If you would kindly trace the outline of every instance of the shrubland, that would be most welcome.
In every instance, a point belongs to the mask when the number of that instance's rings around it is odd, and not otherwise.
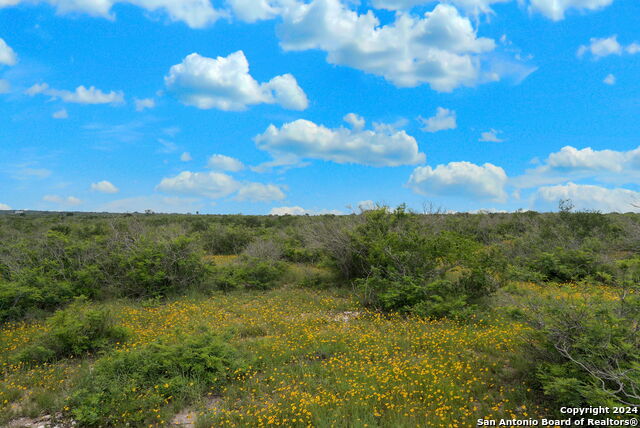
[[[348,419],[352,426],[463,426],[482,417],[556,416],[560,406],[640,405],[640,215],[573,211],[569,201],[562,201],[557,213],[526,212],[470,214],[416,213],[403,206],[379,208],[348,216],[223,216],[132,214],[33,213],[0,215],[0,359],[5,380],[0,383],[0,424],[21,415],[56,414],[61,423],[72,421],[83,426],[141,426],[170,424],[174,413],[193,409],[189,416],[203,426],[255,426],[277,422],[285,426],[331,426]]]

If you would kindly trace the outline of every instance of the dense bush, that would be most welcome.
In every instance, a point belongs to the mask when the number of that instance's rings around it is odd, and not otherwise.
[[[7,275],[8,280],[0,282],[0,321],[21,318],[28,314],[56,309],[71,301],[74,297],[83,296],[95,299],[119,297],[146,297],[165,296],[196,288],[204,282],[209,268],[196,248],[192,239],[181,237],[157,241],[129,235],[85,241],[59,231],[48,231],[43,240],[27,249],[22,243],[20,259],[12,261],[15,266]]]
[[[106,349],[118,342],[123,342],[129,335],[125,328],[117,326],[117,321],[111,312],[105,308],[94,308],[81,300],[72,304],[64,310],[59,310],[46,321],[44,334],[35,338],[31,344],[17,354],[16,360],[26,362],[43,362],[73,356],[77,356],[90,352]]]
[[[213,254],[227,255],[238,254],[251,242],[254,236],[249,228],[236,225],[225,225],[216,223],[209,226],[207,230],[202,233],[202,237],[203,247],[208,253]]]
[[[333,260],[335,266],[354,283],[362,298],[364,304],[385,311],[411,312],[433,317],[452,316],[463,316],[476,303],[495,289],[504,264],[501,255],[491,247],[486,247],[474,240],[454,232],[431,233],[421,228],[414,215],[409,213],[402,206],[391,213],[385,208],[367,211],[363,215],[363,222],[347,232],[346,248],[329,254],[339,254],[341,258]]]
[[[178,343],[155,342],[140,348],[108,355],[97,361],[92,370],[86,372],[71,395],[69,402],[74,419],[84,426],[145,426],[151,423],[160,423],[163,417],[169,417],[170,413],[210,392],[215,392],[235,375],[243,369],[244,365],[236,350],[219,337],[206,330],[181,338]]]
[[[286,269],[286,265],[281,262],[272,260],[265,260],[245,257],[234,263],[222,266],[217,266],[212,270],[211,281],[214,287],[224,291],[229,291],[235,289],[248,289],[267,290],[275,287],[281,278]]]
[[[530,266],[541,275],[541,279],[549,281],[570,282],[581,280],[593,275],[607,268],[599,262],[596,254],[590,251],[578,249],[565,249],[558,247],[550,252],[543,252],[531,261]]]
[[[640,298],[637,287],[633,293],[624,293],[620,299],[612,301],[603,297],[591,296],[578,300],[567,300],[538,302],[530,320],[535,329],[531,338],[532,358],[538,364],[531,370],[535,375],[535,380],[544,394],[558,405],[581,407],[591,406],[640,405],[640,330],[637,322],[640,317]]]

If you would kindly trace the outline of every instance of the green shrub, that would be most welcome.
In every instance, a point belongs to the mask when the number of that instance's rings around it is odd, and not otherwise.
[[[203,232],[201,238],[203,242],[203,247],[208,253],[212,254],[229,255],[238,254],[253,240],[254,236],[251,230],[246,227],[235,225],[225,225],[216,223],[209,226],[207,230]]]
[[[276,287],[281,279],[286,269],[286,265],[281,262],[270,260],[263,260],[251,258],[243,258],[238,262],[223,266],[216,266],[213,270],[211,282],[215,288],[225,291],[242,288],[247,289],[267,290]]]
[[[624,293],[621,299],[613,301],[597,296],[591,296],[578,300],[545,301],[536,303],[529,320],[534,328],[530,343],[532,349],[531,360],[536,362],[535,381],[546,397],[559,406],[585,407],[589,406],[640,405],[640,332],[637,327],[640,316],[640,298],[637,287],[633,293]]]
[[[433,317],[453,316],[457,317],[464,316],[485,296],[495,290],[505,264],[502,256],[494,247],[486,247],[470,238],[448,231],[430,234],[421,229],[413,216],[405,212],[404,207],[400,207],[391,214],[385,209],[371,210],[363,214],[364,222],[349,233],[351,246],[348,272],[365,305],[384,311],[411,312]]]
[[[235,349],[210,331],[204,330],[180,339],[178,343],[158,341],[139,348],[106,356],[97,361],[92,370],[86,372],[72,393],[69,401],[73,418],[83,426],[139,426],[161,422],[162,418],[168,418],[172,412],[210,392],[216,392],[237,373],[243,370],[244,365]]]
[[[409,313],[436,318],[444,317],[463,318],[469,315],[481,299],[489,294],[494,290],[495,282],[485,272],[479,271],[466,270],[455,275],[445,275],[445,278],[428,281],[412,276],[401,276],[393,278],[384,278],[378,275],[374,275],[368,278],[356,280],[355,285],[360,291],[366,305],[385,311],[393,311]]]
[[[573,282],[581,280],[594,275],[605,268],[599,261],[597,255],[592,252],[579,249],[575,250],[558,247],[553,252],[543,252],[536,257],[531,263],[531,268],[540,274],[544,280],[550,281],[567,282]]]
[[[67,303],[72,300],[76,293],[70,283],[66,282],[55,282],[50,280],[45,277],[34,275],[29,282],[23,279],[21,282],[0,282],[0,322],[10,320],[14,320],[22,318],[28,315],[36,315],[40,312],[53,310]]]
[[[16,360],[26,362],[44,362],[71,356],[78,356],[91,352],[107,349],[116,343],[125,341],[128,336],[128,332],[125,328],[117,326],[117,322],[111,311],[105,308],[96,308],[80,300],[72,304],[64,310],[59,310],[45,322],[45,332],[24,349],[17,354]]]
[[[182,292],[198,286],[203,283],[208,269],[207,265],[203,263],[201,255],[194,248],[191,239],[181,237],[166,242],[156,243],[145,240],[140,241],[128,251],[120,251],[113,254],[113,261],[111,265],[106,266],[106,272],[111,273],[110,278],[111,292],[117,296],[134,297],[144,297],[165,296]]]

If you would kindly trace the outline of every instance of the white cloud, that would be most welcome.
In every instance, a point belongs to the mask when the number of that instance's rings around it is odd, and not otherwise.
[[[274,157],[276,165],[297,164],[302,159],[318,159],[342,163],[351,163],[375,166],[394,166],[420,164],[426,160],[426,156],[420,152],[416,140],[404,131],[398,131],[389,126],[379,125],[373,130],[349,129],[343,127],[332,129],[301,119],[285,124],[279,128],[271,124],[264,133],[256,136],[254,140],[259,148],[268,152]]]
[[[180,160],[183,162],[188,162],[192,160],[192,157],[190,153],[188,152],[183,152],[180,157]]]
[[[0,79],[0,94],[5,94],[10,92],[11,90],[11,85],[9,81],[5,79]]]
[[[345,115],[343,119],[346,123],[350,124],[354,130],[360,130],[364,128],[366,124],[366,120],[362,117],[354,113],[350,113],[346,115]]]
[[[551,153],[546,160],[546,164],[551,168],[557,169],[588,170],[622,171],[625,158],[630,156],[637,157],[640,153],[638,150],[630,152],[621,152],[610,150],[594,150],[589,147],[580,150],[570,146],[565,146],[559,152]]]
[[[492,4],[508,2],[512,0],[450,0],[450,3],[466,11],[470,14],[477,15],[481,13],[489,14],[493,13],[491,6]],[[372,4],[376,9],[397,10],[408,10],[416,6],[426,5],[432,3],[432,1],[424,0],[372,0]]]
[[[627,53],[632,54],[632,55],[637,53],[640,52],[640,44],[636,42],[632,42],[634,43],[629,44],[625,49]]]
[[[91,185],[91,189],[98,192],[103,193],[110,194],[114,194],[119,192],[119,189],[114,185],[110,182],[105,180],[96,183],[92,183]]]
[[[424,127],[420,129],[426,132],[435,132],[452,129],[456,129],[457,125],[456,120],[456,115],[455,111],[440,107],[438,107],[435,116],[425,119],[421,117],[418,118],[419,122],[421,122]]]
[[[104,212],[113,212],[117,213],[128,212],[144,212],[147,210],[160,213],[185,213],[194,212],[202,209],[203,204],[198,199],[192,198],[167,197],[156,195],[150,196],[142,196],[122,199],[109,202],[98,207],[95,211]]]
[[[242,50],[238,51],[226,57],[208,58],[195,53],[189,55],[179,64],[172,66],[168,74],[165,78],[165,84],[168,90],[176,96],[182,103],[202,109],[209,109],[214,108],[227,111],[239,111],[247,109],[251,105],[266,103],[271,104],[276,103],[287,109],[298,110],[305,110],[308,105],[307,97],[293,76],[289,74],[274,77],[269,82],[260,84],[249,74],[249,64]]]
[[[374,201],[370,200],[365,200],[364,201],[360,201],[357,205],[359,210],[362,212],[376,209],[378,206]]]
[[[483,142],[494,142],[498,143],[503,141],[505,140],[500,138],[499,139],[498,134],[503,132],[498,130],[492,129],[488,130],[490,131],[483,132],[482,131],[481,136],[478,141]]]
[[[83,202],[78,198],[73,196],[63,197],[56,195],[45,195],[43,198],[44,201],[60,205],[73,206],[79,205]]]
[[[640,179],[640,147],[627,151],[603,150],[594,150],[589,147],[580,149],[570,146],[565,146],[560,151],[552,153],[546,158],[540,166],[526,171],[522,176],[514,178],[512,181],[515,186],[521,188],[529,188],[538,186],[565,182],[571,180],[589,178],[611,183],[634,183]]]
[[[0,38],[0,65],[5,65],[12,66],[17,63],[17,56],[12,48],[6,43],[4,39]]]
[[[157,190],[168,193],[184,195],[203,196],[210,198],[215,199],[227,196],[239,190],[240,184],[233,178],[227,174],[216,172],[196,172],[184,171],[174,177],[168,178],[164,178],[157,187]]]
[[[338,210],[330,210],[326,209],[316,210],[310,210],[303,208],[299,206],[284,206],[282,207],[275,207],[270,210],[270,215],[279,215],[277,216],[288,215],[300,216],[303,215],[325,215],[329,214],[336,215],[343,215],[344,213]]]
[[[242,186],[239,190],[235,198],[237,201],[244,201],[248,200],[254,202],[266,202],[284,199],[286,196],[278,186],[271,184],[253,183],[249,183]]]
[[[596,59],[611,55],[622,55],[623,49],[617,40],[617,34],[607,38],[590,38],[590,45],[581,45],[577,51],[577,56],[581,57],[588,53],[589,53]]]
[[[538,12],[555,21],[564,20],[566,11],[573,9],[580,11],[594,11],[605,8],[611,4],[614,0],[530,0],[529,10],[534,12]]]
[[[616,78],[613,74],[609,74],[604,78],[603,83],[604,83],[608,85],[614,85],[616,82]]]
[[[34,85],[25,92],[27,95],[34,96],[39,94],[43,94],[49,96],[53,99],[61,99],[65,102],[83,104],[120,104],[124,103],[124,93],[121,91],[113,91],[106,93],[92,86],[88,88],[82,85],[76,88],[73,92],[65,90],[59,90],[50,88],[48,84],[44,83]]]
[[[66,119],[69,117],[68,113],[66,109],[62,109],[57,111],[52,114],[52,118],[57,119]]]
[[[549,186],[539,188],[533,198],[533,203],[535,207],[549,208],[553,209],[557,207],[558,202],[562,199],[570,199],[574,205],[576,209],[582,209],[599,210],[605,212],[638,212],[640,209],[632,205],[640,202],[640,192],[636,192],[631,190],[620,188],[615,188],[611,189],[594,185],[581,185],[570,182],[565,185]]]
[[[112,19],[116,18],[111,9],[115,4],[131,4],[142,8],[150,12],[164,11],[172,21],[182,21],[192,28],[203,28],[226,15],[221,11],[217,10],[212,7],[210,0],[0,0],[0,8],[24,3],[24,4],[44,2],[53,5],[59,14],[85,13],[91,16]]]
[[[12,209],[9,205],[1,203],[0,204],[0,210],[12,210]]]
[[[332,64],[348,66],[382,77],[400,87],[412,87],[427,83],[436,91],[447,92],[461,86],[474,86],[487,77],[480,74],[480,55],[494,50],[495,42],[491,39],[478,37],[469,19],[460,15],[452,5],[440,4],[421,18],[400,12],[391,24],[383,26],[371,10],[361,15],[345,6],[340,0],[316,0],[307,4],[297,2],[283,10],[282,15],[283,22],[277,27],[282,47],[289,51],[320,49],[328,52],[327,60]]]
[[[504,189],[507,182],[507,175],[502,168],[489,163],[480,166],[469,162],[452,162],[446,165],[438,165],[434,170],[429,166],[419,167],[415,169],[410,177],[408,184],[415,192],[424,195],[432,195],[447,196],[454,195],[471,197],[475,199],[486,199],[501,202],[506,201],[507,195]]]
[[[280,216],[285,215],[291,215],[298,216],[307,214],[311,213],[299,206],[291,206],[289,207],[285,206],[283,207],[275,207],[270,210],[270,215],[276,215]]]
[[[145,110],[146,109],[151,109],[155,108],[156,104],[154,99],[150,98],[140,99],[136,98],[134,99],[135,107],[136,111],[140,112]]]
[[[229,175],[219,172],[196,172],[184,171],[174,177],[164,178],[156,188],[158,190],[166,193],[204,197],[212,199],[217,199],[236,193],[235,199],[240,201],[265,202],[284,199],[285,195],[277,185],[248,182],[239,182]]]
[[[220,171],[225,171],[236,172],[244,169],[244,164],[239,160],[232,157],[227,156],[219,154],[213,154],[208,160],[207,166],[212,169]]]
[[[280,6],[278,1],[268,0],[227,0],[227,2],[231,8],[235,16],[241,20],[247,22],[253,22],[275,18],[281,11]]]

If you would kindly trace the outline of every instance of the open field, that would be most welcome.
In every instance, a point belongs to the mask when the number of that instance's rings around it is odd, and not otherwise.
[[[443,216],[378,210],[351,217],[268,217],[29,215],[0,217],[1,251],[0,326],[0,424],[17,427],[32,424],[99,426],[165,426],[470,427],[479,419],[560,418],[560,406],[637,406],[640,402],[634,394],[639,374],[638,295],[640,216],[581,213]]]

